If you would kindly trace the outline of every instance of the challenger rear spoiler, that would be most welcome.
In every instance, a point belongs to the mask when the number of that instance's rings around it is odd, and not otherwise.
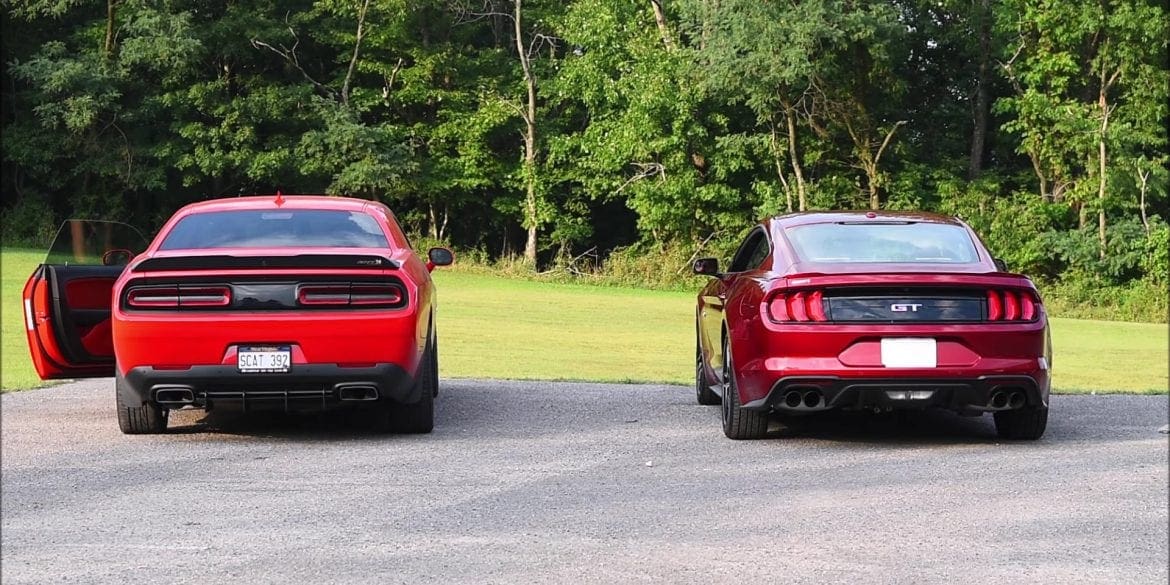
[[[299,268],[335,268],[398,269],[401,263],[382,256],[372,255],[320,254],[307,254],[291,256],[249,256],[209,255],[150,258],[132,266],[131,270],[135,272],[216,269],[276,269]]]

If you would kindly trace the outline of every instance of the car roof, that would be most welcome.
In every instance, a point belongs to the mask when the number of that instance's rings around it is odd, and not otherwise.
[[[371,201],[353,198],[318,195],[284,195],[279,193],[274,195],[254,196],[216,199],[188,204],[179,211],[183,214],[222,211],[249,210],[268,210],[276,208],[289,209],[318,209],[348,211],[362,211],[377,203]]]
[[[964,225],[961,221],[953,217],[934,213],[924,212],[885,211],[875,210],[857,210],[855,211],[821,211],[792,213],[773,217],[771,221],[774,225],[785,228],[795,226],[826,223],[853,222],[911,221],[925,223],[936,223],[960,226]]]

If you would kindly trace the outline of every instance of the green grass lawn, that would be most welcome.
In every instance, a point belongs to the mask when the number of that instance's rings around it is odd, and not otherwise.
[[[0,324],[0,390],[22,389],[43,385],[36,375],[29,357],[21,298],[23,287],[29,277],[45,256],[45,251],[38,251],[4,248],[0,254]]]
[[[443,377],[469,377],[626,382],[663,382],[691,384],[693,373],[693,293],[669,292],[518,280],[459,268],[435,270],[439,290],[439,319],[441,370]],[[1052,319],[1054,350],[1054,387],[1063,392],[1167,392],[1167,325],[1060,319]],[[32,387],[39,384],[27,354],[20,295],[25,280],[41,259],[41,253],[6,249],[0,258],[3,275],[1,387],[6,390]]]

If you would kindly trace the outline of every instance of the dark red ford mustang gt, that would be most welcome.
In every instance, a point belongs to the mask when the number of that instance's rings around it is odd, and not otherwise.
[[[435,323],[435,292],[429,270],[452,262],[451,251],[433,247],[426,264],[416,257],[390,209],[380,203],[346,198],[282,195],[216,200],[188,205],[175,213],[148,247],[133,228],[110,222],[66,222],[47,258],[27,282],[23,293],[28,343],[41,379],[114,376],[118,424],[124,433],[164,432],[169,410],[183,407],[312,410],[348,405],[370,410],[381,429],[415,433],[429,433],[433,426],[433,398],[437,391],[437,335]]]
[[[956,219],[925,213],[827,212],[792,214],[765,220],[749,233],[724,273],[712,257],[696,260],[693,272],[714,277],[699,293],[697,310],[696,391],[699,404],[721,404],[724,434],[736,440],[764,437],[770,413],[793,415],[837,409],[882,411],[936,407],[974,415],[992,412],[999,436],[1012,439],[1037,439],[1046,431],[1050,384],[1051,345],[1045,312],[1036,288],[1026,276],[1008,273],[989,253],[969,226]]]

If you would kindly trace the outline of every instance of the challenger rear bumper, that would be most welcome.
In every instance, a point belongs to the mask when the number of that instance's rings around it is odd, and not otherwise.
[[[335,364],[293,364],[291,372],[272,374],[243,374],[233,365],[207,365],[175,370],[145,366],[133,368],[120,378],[117,388],[125,405],[134,406],[149,403],[168,408],[191,406],[208,409],[223,406],[240,409],[322,410],[345,405],[379,402],[415,403],[420,397],[414,379],[398,364],[384,363],[369,367],[342,367]]]
[[[941,408],[958,412],[979,413],[1026,407],[1047,406],[1049,395],[1048,388],[1037,383],[1034,377],[1023,375],[987,375],[970,378],[844,378],[832,376],[791,376],[778,379],[764,397],[745,404],[745,408],[789,413],[812,412],[834,409],[857,410],[875,409],[882,410],[922,409],[930,407]],[[997,406],[994,399],[999,392],[1007,399],[1016,392],[1022,394],[1024,402]],[[799,404],[793,404],[793,391],[801,397]]]

